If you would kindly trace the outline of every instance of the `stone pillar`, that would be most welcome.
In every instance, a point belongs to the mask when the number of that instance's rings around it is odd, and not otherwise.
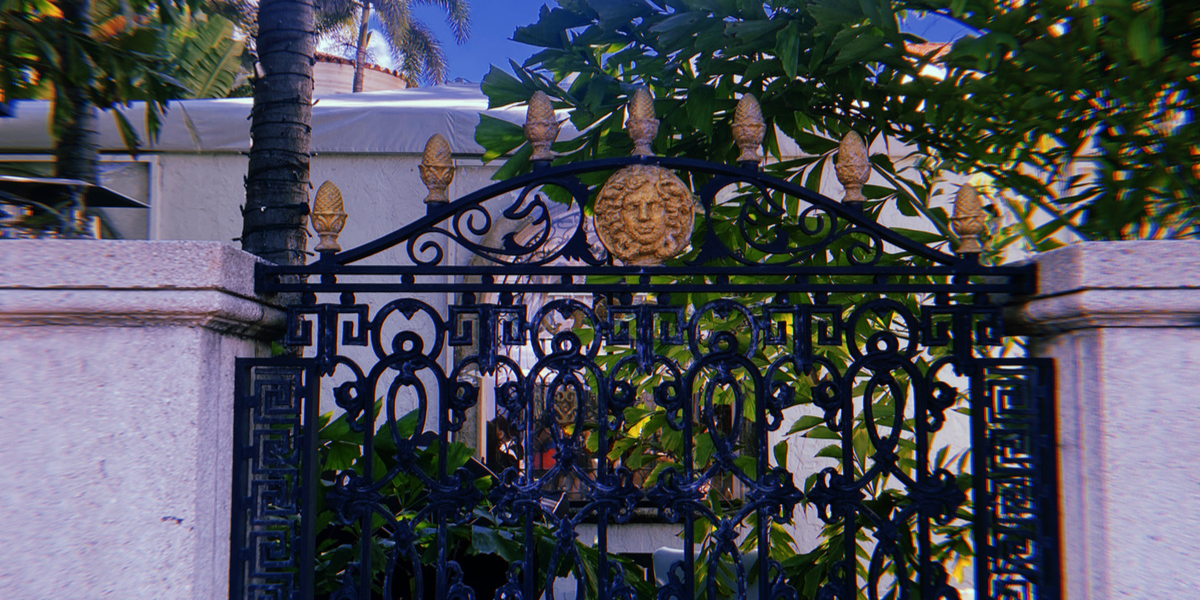
[[[1195,597],[1200,589],[1200,291],[1200,241],[1139,241],[1076,244],[1038,256],[1038,295],[1020,306],[1016,321],[1033,336],[1035,354],[1056,359],[1064,581],[1067,600],[1110,600]]]
[[[254,257],[230,246],[211,242],[169,242],[0,240],[0,599],[41,600],[52,598],[214,600],[228,598],[234,357],[262,355],[266,349],[260,340],[279,333],[284,314],[255,296],[253,288]]]

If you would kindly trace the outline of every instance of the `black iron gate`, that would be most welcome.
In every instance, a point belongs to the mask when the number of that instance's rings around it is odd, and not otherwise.
[[[555,594],[602,600],[721,598],[955,598],[972,586],[978,599],[1059,598],[1052,365],[1040,359],[1000,358],[1003,298],[1030,290],[1031,267],[981,267],[969,242],[957,256],[918,244],[871,221],[851,194],[843,203],[761,173],[752,159],[735,166],[644,155],[557,166],[536,159],[534,173],[502,182],[451,203],[435,203],[448,173],[432,140],[423,174],[433,198],[427,217],[357,249],[336,251],[341,199],[322,192],[314,209],[323,238],[319,260],[304,267],[260,266],[260,291],[298,294],[285,341],[302,356],[239,361],[231,598],[405,598],[530,600]],[[608,542],[615,532],[648,520],[676,527],[675,548],[652,564],[630,560]],[[819,539],[795,539],[796,516],[817,515],[825,527]],[[964,194],[959,233],[973,239],[970,197]],[[812,456],[798,458],[789,441],[824,441]],[[844,160],[838,174],[849,187],[866,179]],[[960,437],[946,431],[957,418],[965,423]]]

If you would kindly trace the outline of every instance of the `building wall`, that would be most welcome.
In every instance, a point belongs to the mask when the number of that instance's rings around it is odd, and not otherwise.
[[[319,97],[334,94],[351,93],[353,88],[354,68],[353,64],[346,64],[319,58],[314,66],[314,96]],[[364,72],[363,92],[405,89],[410,87],[407,81],[397,73],[368,67]]]

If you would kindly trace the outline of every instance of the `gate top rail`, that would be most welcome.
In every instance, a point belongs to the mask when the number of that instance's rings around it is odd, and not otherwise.
[[[629,127],[635,146],[634,155],[553,166],[549,146],[558,132],[545,96],[532,98],[526,132],[534,148],[533,172],[493,184],[449,203],[444,192],[454,176],[448,143],[436,134],[430,141],[420,170],[429,192],[426,216],[372,241],[341,252],[336,240],[346,216],[336,186],[322,185],[312,215],[321,240],[317,261],[298,266],[258,265],[259,292],[414,291],[561,291],[607,293],[622,291],[700,291],[710,284],[747,291],[824,291],[831,277],[840,277],[839,291],[859,287],[866,291],[1021,293],[1030,292],[1032,266],[991,267],[979,264],[982,211],[973,189],[964,185],[955,203],[954,228],[960,239],[957,256],[935,249],[877,223],[864,214],[861,189],[870,174],[866,148],[858,134],[849,133],[839,149],[837,173],[847,192],[842,203],[789,181],[760,172],[757,150],[762,139],[761,112],[750,94],[739,103],[733,129],[742,154],[737,165],[650,155],[649,146],[658,127],[644,89],[631,101]],[[673,172],[704,175],[708,180],[695,192]],[[385,264],[362,264],[366,259],[397,248],[402,256]],[[614,171],[602,184],[584,182],[586,175]],[[890,259],[886,245],[909,255],[903,262]],[[729,193],[739,196],[736,203],[724,201]],[[558,198],[547,198],[547,191],[556,189]],[[467,255],[451,253],[451,244]],[[678,257],[691,241],[691,250]]]

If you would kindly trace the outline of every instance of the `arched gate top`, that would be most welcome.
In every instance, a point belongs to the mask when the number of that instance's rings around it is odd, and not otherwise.
[[[837,289],[860,287],[874,291],[943,292],[965,291],[1019,293],[1026,291],[1029,267],[990,267],[979,265],[977,242],[958,256],[932,248],[873,221],[863,210],[861,187],[867,176],[866,151],[856,133],[848,136],[840,154],[852,157],[838,162],[838,174],[848,190],[844,203],[758,170],[757,144],[735,126],[743,152],[737,165],[650,155],[646,132],[631,110],[630,128],[635,141],[635,155],[552,166],[550,155],[536,139],[533,172],[494,184],[447,203],[444,192],[454,174],[448,146],[437,136],[430,140],[421,174],[430,190],[427,215],[371,242],[342,251],[323,234],[319,259],[305,266],[262,266],[258,287],[264,292],[346,290],[344,282],[370,277],[393,276],[370,284],[371,291],[451,291],[519,288],[523,291],[550,291],[566,287],[575,292],[652,291],[669,285],[673,291],[700,290],[712,285],[748,291],[820,291],[823,277],[842,277]],[[982,219],[955,217],[960,236],[978,239]],[[671,193],[688,195],[692,200],[667,207]],[[664,180],[652,186],[644,182],[649,172]],[[332,214],[317,206],[314,215],[343,215],[339,206]],[[657,187],[650,196],[639,195],[638,186]],[[387,251],[390,264],[370,259]],[[575,216],[566,226],[558,218],[564,214]],[[320,282],[307,280],[306,275],[320,275]]]

